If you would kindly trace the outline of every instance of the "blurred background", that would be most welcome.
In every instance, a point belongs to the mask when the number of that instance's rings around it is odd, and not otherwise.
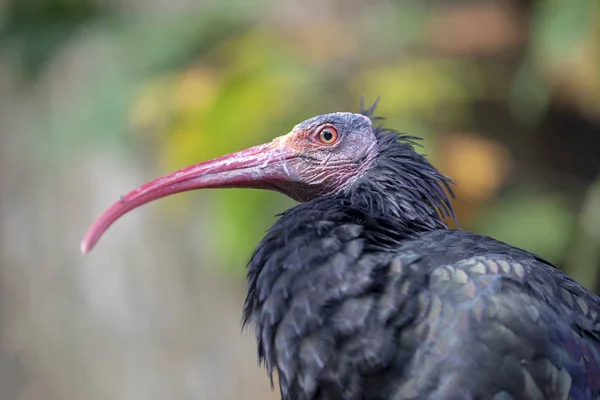
[[[1,400],[190,399],[276,399],[264,371],[257,367],[253,331],[240,332],[241,308],[245,293],[244,270],[250,254],[277,214],[294,204],[278,194],[241,190],[187,193],[149,205],[118,221],[89,256],[79,254],[79,241],[94,218],[122,194],[156,176],[187,165],[272,139],[310,116],[335,111],[358,111],[362,93],[368,103],[381,96],[378,114],[387,117],[386,125],[425,138],[423,152],[458,183],[455,205],[462,228],[484,233],[543,255],[596,292],[600,291],[600,5],[597,0],[472,0],[468,1],[396,0],[236,0],[0,0],[0,396]]]

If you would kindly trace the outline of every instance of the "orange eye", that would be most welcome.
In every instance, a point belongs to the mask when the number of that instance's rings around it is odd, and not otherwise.
[[[330,126],[326,126],[320,130],[318,134],[318,140],[323,144],[330,145],[335,143],[338,139],[339,135],[337,131],[334,127]]]

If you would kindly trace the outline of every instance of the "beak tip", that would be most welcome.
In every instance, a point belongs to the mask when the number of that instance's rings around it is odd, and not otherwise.
[[[83,255],[85,255],[91,251],[94,246],[94,241],[93,241],[89,238],[89,234],[87,234],[82,240],[80,244],[80,250]]]

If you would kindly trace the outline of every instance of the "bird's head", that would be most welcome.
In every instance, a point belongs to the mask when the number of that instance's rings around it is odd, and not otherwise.
[[[257,166],[252,160],[250,167],[255,169],[254,175],[258,181],[256,185],[250,183],[249,187],[264,187],[278,191],[299,202],[304,202],[340,192],[360,176],[362,172],[370,166],[377,153],[377,141],[373,131],[371,120],[367,116],[345,112],[340,112],[316,116],[297,125],[287,134],[277,138],[267,145],[258,146],[260,154],[257,159]]]
[[[420,159],[407,140],[382,140],[381,127],[373,127],[373,107],[359,114],[343,112],[320,115],[309,119],[295,126],[290,132],[267,143],[190,166],[151,181],[123,196],[103,213],[88,231],[81,244],[82,253],[90,251],[108,227],[124,214],[144,204],[169,195],[191,190],[209,188],[256,188],[278,191],[299,202],[305,202],[322,197],[335,195],[349,190],[357,180],[365,180],[369,169],[377,164],[379,155],[389,153],[397,165],[387,172],[387,178],[402,180],[403,157],[407,163],[413,156]],[[427,170],[438,172],[425,161]],[[443,177],[439,174],[438,180],[443,181]]]

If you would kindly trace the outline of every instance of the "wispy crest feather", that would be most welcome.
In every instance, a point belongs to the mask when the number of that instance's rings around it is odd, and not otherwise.
[[[429,162],[425,156],[416,152],[415,147],[422,147],[419,142],[422,138],[401,133],[396,130],[386,127],[381,123],[375,123],[386,119],[375,114],[380,97],[376,99],[370,107],[365,109],[364,94],[361,98],[360,113],[372,120],[374,133],[378,141],[380,155],[378,165],[381,175],[388,174],[391,181],[396,180],[400,186],[404,182],[411,185],[416,190],[416,194],[422,196],[421,200],[425,200],[429,206],[433,208],[438,215],[443,226],[448,227],[440,218],[451,218],[459,225],[450,200],[450,198],[454,198],[454,193],[450,185],[454,184],[452,179],[442,174]],[[387,209],[385,211],[394,214],[394,210]]]

